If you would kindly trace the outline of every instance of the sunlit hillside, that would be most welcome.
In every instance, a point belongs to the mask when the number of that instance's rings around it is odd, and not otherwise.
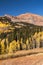
[[[2,23],[0,20],[0,27],[8,27],[10,25],[8,24]]]
[[[15,22],[10,19],[11,18],[4,16],[6,17],[0,17],[0,54],[6,54],[11,53],[15,53],[15,51],[17,51],[21,50],[19,51],[23,50],[27,50],[37,48],[42,48],[43,46],[43,26],[35,25],[31,23],[21,22],[16,22],[18,21]]]

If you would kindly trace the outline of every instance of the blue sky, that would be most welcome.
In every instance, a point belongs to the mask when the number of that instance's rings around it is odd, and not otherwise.
[[[43,0],[0,0],[0,16],[4,15],[5,14],[9,14],[15,16],[20,15],[18,14],[31,13],[41,15],[43,16]]]

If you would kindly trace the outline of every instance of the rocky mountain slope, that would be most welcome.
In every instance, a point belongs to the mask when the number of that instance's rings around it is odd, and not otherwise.
[[[12,30],[10,29],[19,28],[20,28],[24,26],[27,26],[27,24],[31,24],[34,26],[34,25],[38,26],[42,26],[43,28],[43,17],[38,15],[29,13],[24,13],[26,14],[22,14],[18,16],[12,16],[8,15],[0,16],[0,31],[2,31],[2,32],[9,29],[10,32]],[[30,25],[30,26],[31,26],[32,25]]]
[[[24,13],[26,14],[22,14],[18,16],[14,16],[6,15],[4,15],[12,20],[10,21],[17,22],[24,22],[29,23],[40,26],[43,26],[43,17],[38,15],[29,13]]]

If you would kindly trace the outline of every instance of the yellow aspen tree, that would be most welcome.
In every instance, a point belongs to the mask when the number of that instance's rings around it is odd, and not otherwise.
[[[20,50],[20,41],[18,39],[17,42],[16,46],[17,50]]]
[[[5,47],[4,42],[5,44],[5,40],[4,38],[1,42],[1,53],[3,54],[5,51]]]
[[[37,37],[36,40],[36,48],[40,48],[40,37]]]
[[[1,53],[1,38],[0,40],[0,55]]]
[[[7,54],[9,50],[9,45],[8,47],[9,43],[8,38],[6,38],[6,44],[7,46],[6,49]]]
[[[26,49],[28,50],[30,46],[29,43],[29,39],[27,37],[26,42]]]
[[[16,40],[14,40],[10,43],[9,52],[10,53],[12,53],[16,51],[17,49],[16,48],[16,44],[17,44]]]

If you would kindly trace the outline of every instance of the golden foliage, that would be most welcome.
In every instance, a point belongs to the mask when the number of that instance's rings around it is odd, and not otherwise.
[[[17,50],[20,50],[20,41],[18,39],[16,45]]]
[[[15,40],[11,42],[9,48],[9,52],[11,53],[15,51],[16,51],[16,46],[17,42]]]
[[[32,48],[39,48],[40,47],[40,44],[42,46],[41,43],[43,43],[43,32],[40,32],[38,33],[36,32],[34,35],[26,39],[25,42],[23,42],[23,38],[21,38],[21,40],[18,40],[16,41],[16,40],[14,40],[9,43],[8,37],[3,39],[3,40],[0,40],[0,45],[1,45],[1,53],[3,54],[6,51],[7,53],[14,53],[15,51],[23,49],[22,50],[26,50],[27,49],[28,50],[28,49],[32,49]],[[7,46],[5,50],[5,41]],[[42,41],[42,42],[41,41]]]
[[[1,53],[3,54],[5,51],[5,46],[4,42],[5,44],[5,40],[4,38],[1,42]]]
[[[6,27],[10,25],[8,22],[8,24],[2,23],[0,20],[0,27]]]

